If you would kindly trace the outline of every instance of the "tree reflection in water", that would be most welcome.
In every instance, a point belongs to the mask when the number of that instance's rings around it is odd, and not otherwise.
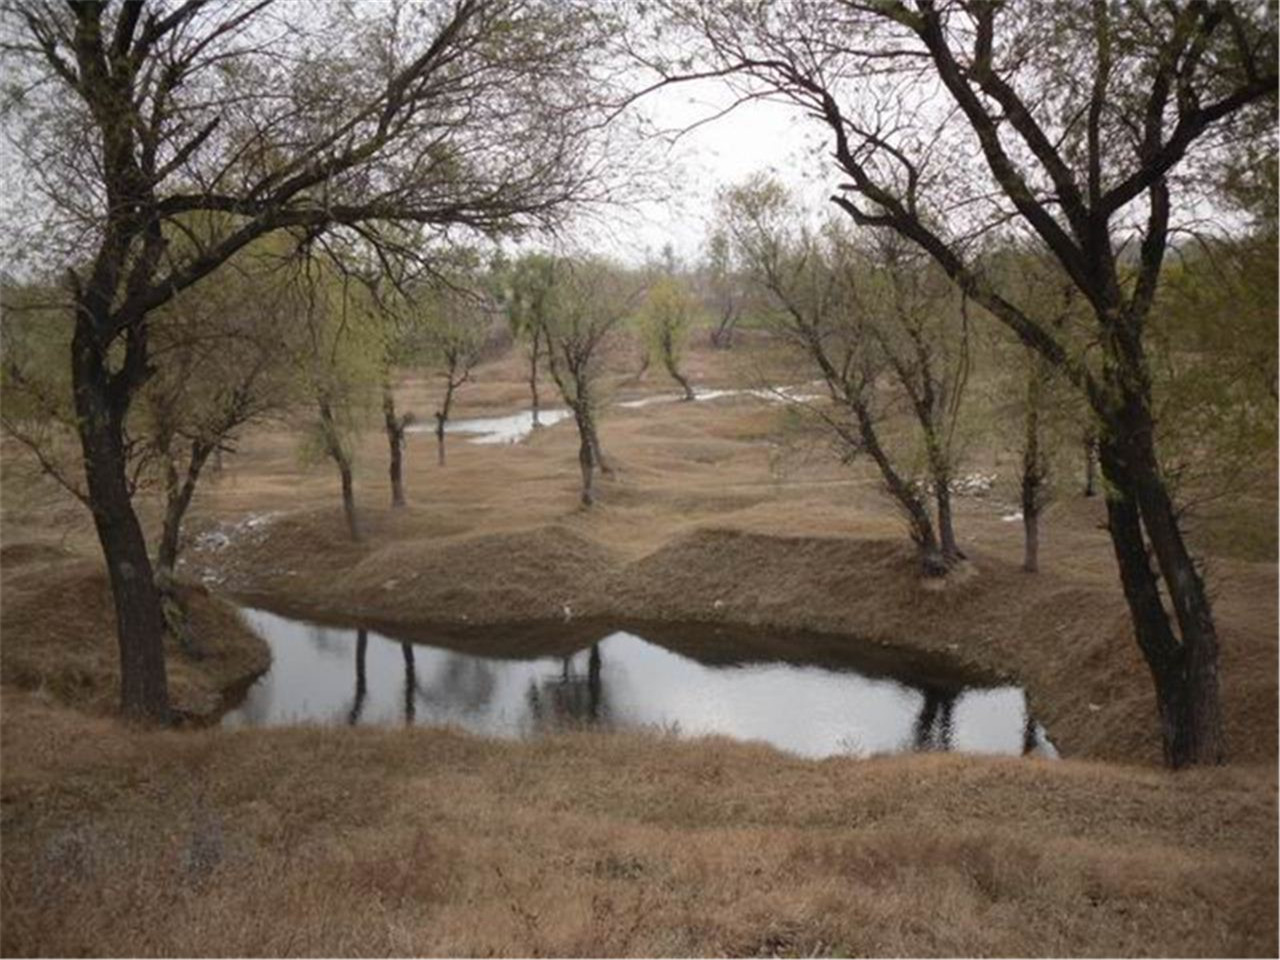
[[[923,698],[921,711],[915,723],[913,742],[915,751],[948,751],[952,749],[953,733],[953,711],[958,692],[954,690],[945,690],[934,687],[922,687],[921,691]]]
[[[604,699],[600,645],[596,643],[589,649],[586,675],[578,674],[574,656],[563,657],[560,675],[531,680],[526,695],[530,716],[535,727],[549,727],[598,722],[606,718],[607,712]]]
[[[358,723],[367,698],[368,689],[367,685],[366,662],[368,643],[368,631],[362,628],[357,630],[356,656],[356,681],[355,696],[348,715],[348,724],[353,726]]]

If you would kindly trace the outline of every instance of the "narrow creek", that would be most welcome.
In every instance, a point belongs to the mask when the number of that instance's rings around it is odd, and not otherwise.
[[[866,755],[925,750],[943,750],[1057,757],[1057,751],[1029,711],[1023,689],[1009,685],[986,686],[884,661],[883,655],[861,670],[843,662],[795,663],[763,656],[759,645],[720,638],[710,647],[696,638],[706,627],[671,628],[677,645],[700,652],[690,656],[623,630],[602,629],[584,648],[554,656],[528,652],[528,645],[513,641],[510,653],[502,653],[502,637],[490,637],[485,656],[385,636],[367,629],[324,626],[246,606],[244,618],[270,645],[274,664],[223,718],[224,727],[265,726],[295,723],[451,725],[486,736],[517,737],[583,725],[661,730],[684,736],[711,734],[767,743],[801,756]]]

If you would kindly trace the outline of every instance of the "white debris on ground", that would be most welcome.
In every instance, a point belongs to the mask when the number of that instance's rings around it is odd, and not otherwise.
[[[261,543],[266,539],[267,529],[282,513],[281,511],[269,511],[249,514],[238,520],[219,522],[211,528],[197,533],[191,538],[190,547],[177,563],[180,569],[198,565],[197,577],[207,586],[218,586],[227,582],[227,575],[216,567],[200,562],[202,556],[221,554],[234,543],[250,542]]]
[[[1016,522],[1024,519],[1024,515],[1022,511],[1018,510],[1007,514],[1002,515],[1000,519],[1005,522]]]
[[[951,492],[958,496],[965,496],[982,497],[991,492],[998,477],[998,473],[988,473],[975,472],[953,479],[950,483]]]

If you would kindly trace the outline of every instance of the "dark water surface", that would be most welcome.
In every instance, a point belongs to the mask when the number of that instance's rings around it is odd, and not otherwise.
[[[272,646],[273,665],[222,720],[225,726],[257,726],[307,722],[327,724],[447,724],[485,735],[512,737],[583,724],[664,729],[688,736],[714,734],[765,742],[801,756],[862,755],[919,750],[953,750],[985,753],[1058,755],[1040,725],[1030,716],[1024,692],[1017,686],[983,686],[898,664],[886,664],[881,656],[855,668],[846,663],[797,663],[762,658],[760,644],[721,638],[713,648],[697,645],[698,659],[624,631],[599,630],[594,642],[565,656],[480,656],[420,642],[401,641],[368,630],[318,625],[246,607],[245,619]],[[489,638],[486,653],[503,647]],[[513,641],[512,653],[528,649]]]

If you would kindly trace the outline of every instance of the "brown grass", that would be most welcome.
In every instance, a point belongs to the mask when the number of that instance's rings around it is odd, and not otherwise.
[[[119,700],[119,662],[115,628],[115,612],[101,562],[77,559],[42,544],[16,544],[0,552],[4,575],[0,622],[3,650],[0,660],[0,681],[8,688],[34,691],[60,703],[97,713],[112,713]],[[260,674],[270,663],[270,652],[264,641],[247,628],[234,608],[198,586],[187,584],[179,591],[190,613],[190,624],[202,647],[199,660],[183,654],[171,640],[167,649],[171,698],[176,715],[196,722],[213,717],[224,707],[224,692]]]
[[[1255,545],[1226,549],[1242,517],[1201,525],[1220,631],[1231,767],[1172,776],[1160,770],[1150,681],[1131,637],[1097,500],[1061,499],[1047,517],[1039,576],[1019,572],[1020,525],[1001,522],[1008,494],[959,501],[958,529],[972,566],[943,587],[917,581],[901,528],[865,465],[840,466],[783,412],[747,400],[606,410],[601,435],[618,471],[591,512],[576,507],[576,443],[568,423],[508,449],[451,441],[449,467],[437,469],[428,438],[410,439],[407,510],[387,508],[384,441],[372,423],[359,452],[357,488],[366,541],[346,541],[332,471],[299,464],[294,436],[281,426],[256,430],[196,496],[190,531],[232,530],[232,547],[188,550],[187,574],[314,617],[358,616],[403,629],[441,623],[456,644],[483,649],[486,626],[573,615],[560,641],[578,643],[601,622],[645,622],[668,643],[714,656],[714,637],[677,624],[754,625],[761,651],[795,659],[839,655],[850,634],[1017,679],[1067,759],[1059,763],[951,756],[805,762],[759,746],[625,734],[572,734],[513,744],[440,731],[307,729],[144,733],[63,704],[107,711],[115,695],[111,607],[95,560],[91,526],[45,486],[7,483],[0,493],[2,520],[0,783],[1,949],[7,954],[557,954],[1276,955],[1276,563]],[[197,675],[175,655],[172,682],[181,703],[203,704],[253,660],[225,606],[191,587],[202,637],[234,640]],[[512,358],[482,367],[457,416],[492,414],[524,403],[520,364]],[[764,357],[751,342],[729,356],[695,349],[689,363],[698,383],[729,385]],[[629,385],[630,356],[616,357],[611,381],[618,395],[671,391],[660,375]],[[430,384],[415,379],[401,392],[402,407],[432,410]],[[1241,501],[1251,523],[1274,525],[1275,498]],[[977,451],[972,468],[1012,470],[1000,451]],[[268,511],[276,516],[249,529],[243,520]],[[531,629],[529,650],[549,641]]]
[[[932,756],[864,761],[800,762],[761,747],[712,740],[688,743],[655,736],[575,734],[516,745],[445,732],[314,729],[144,734],[45,707],[12,692],[6,697],[2,944],[5,954],[206,955],[809,955],[1275,955],[1275,770],[1242,768],[1179,775],[1105,765]]]

